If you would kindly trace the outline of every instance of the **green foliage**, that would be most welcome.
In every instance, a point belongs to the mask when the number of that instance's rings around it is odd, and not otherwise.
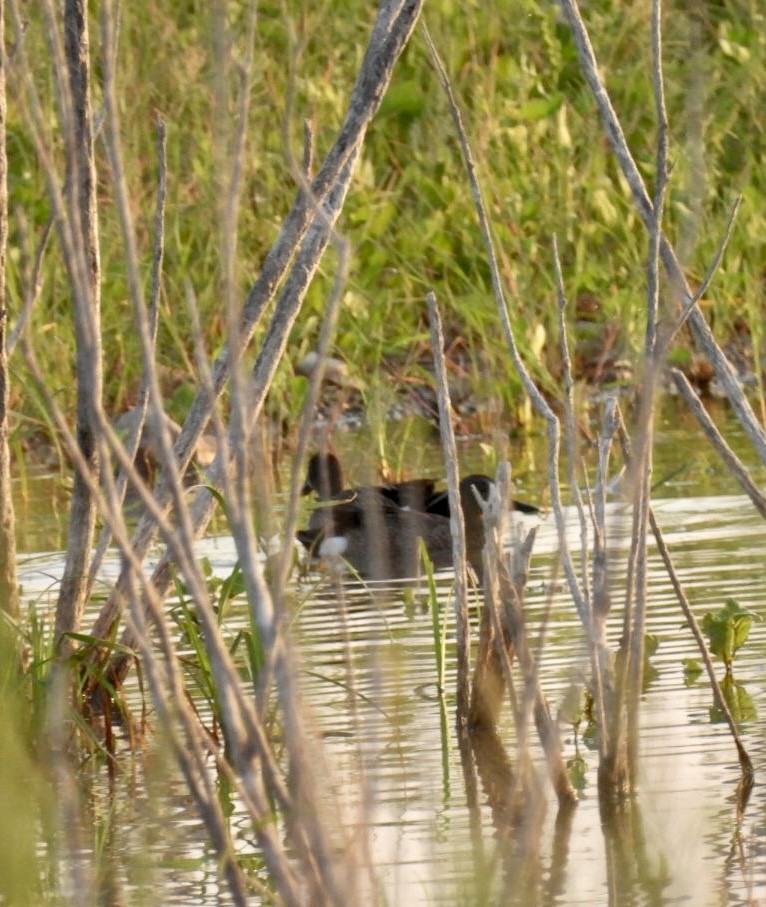
[[[687,687],[691,686],[695,683],[702,673],[703,669],[701,664],[695,659],[687,658],[683,660],[684,676],[684,682]]]
[[[735,679],[731,673],[727,673],[721,682],[721,690],[733,720],[738,724],[745,722],[754,721],[757,717],[757,711],[754,700],[747,690],[745,685]],[[726,720],[721,711],[716,706],[712,706],[710,711],[711,721],[720,723]]]
[[[739,604],[734,599],[728,598],[721,609],[715,612],[709,612],[704,615],[702,622],[702,628],[708,638],[711,652],[722,660],[728,676],[731,672],[735,654],[748,638],[752,623],[752,614],[740,608]]]
[[[478,164],[518,340],[542,380],[558,367],[550,237],[557,234],[570,301],[588,295],[598,302],[597,328],[621,327],[621,353],[630,358],[642,344],[646,235],[601,129],[568,31],[553,3],[461,4],[440,0],[426,9],[429,28],[448,68]],[[427,337],[423,298],[433,288],[442,308],[448,338],[463,337],[469,352],[467,379],[480,405],[490,397],[513,414],[520,387],[508,370],[485,255],[452,124],[421,39],[416,31],[369,134],[340,225],[353,248],[350,277],[335,344],[371,400],[383,396],[392,364],[399,382],[411,376]],[[167,122],[169,189],[158,351],[166,393],[183,417],[188,394],[176,390],[197,386],[190,323],[184,303],[188,283],[195,293],[211,356],[221,347],[226,327],[221,295],[222,201],[229,185],[227,154],[239,101],[239,64],[245,52],[246,4],[227,5],[224,39],[232,49],[231,61],[218,54],[220,8],[172,2],[160,9],[147,2],[122,7],[117,90],[124,120],[123,150],[144,279],[148,284],[157,171],[153,117],[158,110]],[[695,5],[679,0],[666,10],[664,56],[673,170],[665,224],[693,278],[705,273],[736,193],[744,200],[731,244],[711,292],[710,317],[721,338],[744,333],[762,345],[765,305],[761,274],[766,232],[761,202],[765,192],[766,116],[761,100],[766,88],[766,32],[757,4]],[[317,167],[342,117],[373,15],[372,7],[293,2],[260,4],[238,236],[236,294],[243,300],[296,192],[284,147],[300,159],[304,118],[315,123]],[[656,129],[648,62],[650,13],[644,1],[588,4],[587,25],[627,138],[651,189]],[[112,201],[107,164],[99,145],[103,324],[107,406],[118,411],[133,399],[142,371],[126,286],[124,252]],[[11,317],[18,313],[37,239],[50,214],[47,192],[18,98],[11,96],[8,115],[10,218],[8,273]],[[47,338],[36,350],[51,387],[66,407],[74,407],[71,367],[74,341],[67,284],[54,235],[46,254],[41,299],[32,317],[32,336]],[[307,298],[271,399],[272,410],[292,422],[302,395],[293,386],[291,366],[314,344],[336,265],[329,254]],[[24,38],[47,115],[55,123],[55,104],[43,17],[32,13]],[[40,418],[34,399],[17,391],[14,404],[28,419]],[[532,349],[540,327],[546,340],[539,358]],[[295,73],[292,108],[286,109],[291,68]]]
[[[18,629],[4,615],[0,614],[0,728],[0,870],[0,903],[30,905],[41,903],[40,883],[42,876],[37,842],[40,813],[51,805],[48,801],[50,792],[40,767],[35,760],[31,734],[29,686],[22,668],[22,647]]]

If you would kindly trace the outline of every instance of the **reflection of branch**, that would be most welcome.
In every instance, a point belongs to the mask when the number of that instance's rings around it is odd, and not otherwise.
[[[515,772],[507,752],[495,728],[474,729],[469,736],[477,770],[486,799],[491,811],[492,823],[496,830],[504,872],[504,895],[509,901],[539,888],[541,870],[540,846],[546,807],[545,797],[533,768],[525,759],[526,771],[520,766]],[[519,772],[523,772],[524,778],[519,778]]]
[[[503,462],[498,469],[497,480],[487,503],[483,504],[486,541],[483,554],[485,606],[489,618],[482,617],[482,629],[471,706],[471,723],[480,728],[495,727],[505,689],[512,693],[511,659],[515,654],[521,671],[524,692],[521,707],[515,710],[521,762],[525,762],[527,714],[531,711],[546,759],[549,775],[560,804],[575,803],[576,795],[570,783],[562,757],[558,731],[539,681],[538,665],[528,642],[522,606],[523,595],[535,534],[534,530],[514,549],[513,576],[502,556],[502,542],[510,497],[510,466]]]

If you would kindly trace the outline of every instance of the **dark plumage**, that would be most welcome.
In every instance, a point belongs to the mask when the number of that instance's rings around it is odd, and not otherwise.
[[[434,491],[434,482],[424,479],[355,488],[344,488],[342,467],[334,454],[314,454],[310,460],[303,494],[314,492],[322,503],[312,514],[307,528],[296,533],[299,540],[316,558],[343,557],[360,576],[371,579],[391,579],[417,575],[420,558],[418,539],[422,539],[435,569],[452,566],[452,545],[448,494]],[[492,484],[488,476],[472,475],[463,479],[460,485],[461,504],[464,517],[468,561],[481,576],[481,553],[484,542],[484,531],[481,509],[472,489],[486,500]],[[529,512],[538,510],[530,505],[522,505]]]

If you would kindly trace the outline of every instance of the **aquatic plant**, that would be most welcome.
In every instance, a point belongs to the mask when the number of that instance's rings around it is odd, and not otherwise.
[[[741,608],[736,600],[729,598],[719,610],[714,612],[707,612],[703,617],[701,626],[709,641],[710,651],[723,661],[727,675],[731,675],[736,652],[746,643],[752,625],[753,615],[749,612]]]

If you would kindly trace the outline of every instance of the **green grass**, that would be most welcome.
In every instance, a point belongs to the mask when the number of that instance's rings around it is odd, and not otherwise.
[[[557,233],[570,300],[588,294],[600,303],[599,320],[622,324],[626,354],[636,354],[642,343],[646,236],[599,125],[566,28],[553,5],[523,0],[508,6],[440,1],[427,5],[427,22],[447,65],[478,160],[519,340],[525,348],[544,337],[543,357],[530,356],[541,381],[552,388],[558,361],[550,236]],[[476,218],[451,123],[422,41],[417,31],[370,133],[340,225],[353,248],[351,271],[334,350],[347,360],[370,405],[386,394],[385,363],[403,377],[418,375],[417,355],[428,342],[423,295],[436,291],[449,337],[464,337],[469,354],[469,379],[480,402],[491,396],[513,417],[520,386],[508,369]],[[182,419],[196,378],[191,372],[191,331],[184,304],[186,280],[194,286],[211,353],[221,348],[225,327],[221,301],[219,202],[226,184],[218,150],[235,118],[237,81],[231,69],[215,63],[212,15],[205,5],[142,3],[124,8],[119,63],[125,158],[144,269],[148,279],[156,172],[153,121],[158,110],[168,124],[169,195],[159,354],[170,414]],[[739,192],[744,201],[729,250],[711,292],[708,313],[721,340],[749,331],[762,346],[764,193],[766,34],[760,6],[746,0],[697,7],[681,0],[665,5],[665,59],[673,170],[666,225],[692,277],[701,277],[723,232],[728,210]],[[321,161],[337,128],[363,49],[373,9],[357,5],[296,2],[260,4],[238,250],[238,291],[243,299],[295,193],[283,145],[285,133],[300,159],[302,120],[310,116],[316,127],[316,161]],[[599,0],[583,11],[607,84],[640,167],[651,185],[655,129],[648,60],[649,11],[642,0],[617,5]],[[140,378],[140,360],[126,291],[121,240],[105,174],[101,201],[102,287],[107,407],[117,412],[133,401]],[[25,262],[49,213],[45,189],[16,101],[11,98],[9,113],[10,218],[9,285],[11,315],[19,310]],[[74,335],[65,278],[54,239],[47,255],[42,294],[31,329],[51,386],[71,412]],[[333,275],[334,256],[330,253],[307,298],[269,402],[272,413],[291,419],[301,401],[291,367],[314,343]],[[17,431],[49,434],[17,360],[13,404],[20,414]],[[54,110],[42,24],[33,14],[26,39],[42,93]],[[299,47],[293,117],[284,130],[290,46],[285,10]],[[229,5],[229,38],[238,59],[243,55],[246,3]],[[98,22],[92,23],[92,41],[98,48]]]

